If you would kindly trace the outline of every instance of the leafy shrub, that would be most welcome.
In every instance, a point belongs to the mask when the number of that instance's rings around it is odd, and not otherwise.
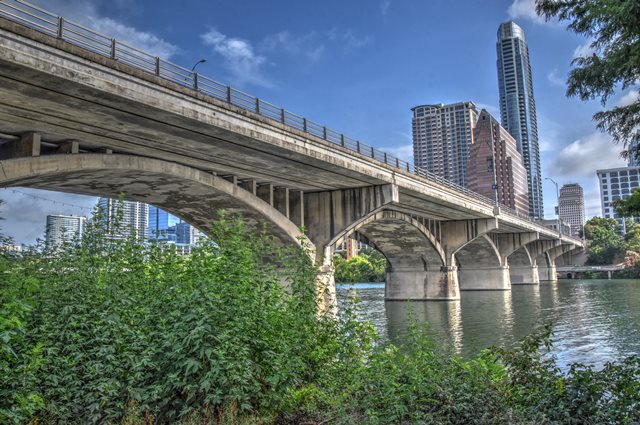
[[[434,345],[426,330],[414,325],[400,347],[376,339],[372,326],[355,320],[354,306],[347,305],[338,320],[318,316],[314,288],[315,268],[301,251],[284,249],[266,235],[248,233],[239,217],[223,217],[212,226],[215,243],[205,241],[189,256],[181,257],[162,245],[141,246],[134,240],[111,239],[96,219],[82,240],[59,252],[30,252],[18,258],[0,256],[0,423],[104,423],[147,424],[154,423],[221,424],[278,423],[394,424],[413,423],[456,424],[636,423],[640,422],[640,360],[630,358],[599,371],[577,364],[564,374],[547,354],[551,327],[540,329],[512,350],[490,349],[466,360],[442,351]]]

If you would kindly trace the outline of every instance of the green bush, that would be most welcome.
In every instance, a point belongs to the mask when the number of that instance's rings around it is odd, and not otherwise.
[[[563,374],[548,354],[550,327],[534,333],[513,350],[486,350],[470,360],[451,355],[436,347],[425,330],[413,325],[401,347],[377,340],[370,324],[355,321],[354,306],[346,304],[338,320],[317,316],[314,282],[316,270],[302,251],[284,249],[266,235],[248,233],[239,217],[224,217],[213,225],[213,242],[204,242],[189,256],[182,257],[160,245],[141,246],[133,240],[113,240],[96,220],[83,239],[60,252],[29,252],[20,257],[0,256],[0,423],[112,423],[135,424],[167,423],[282,424],[398,424],[407,423],[466,424],[637,423],[640,419],[640,361],[633,357],[599,371],[576,364]]]

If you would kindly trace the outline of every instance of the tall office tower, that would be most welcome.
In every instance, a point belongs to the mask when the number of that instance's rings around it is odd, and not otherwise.
[[[561,221],[569,223],[571,227],[571,235],[576,236],[582,236],[582,232],[585,221],[585,215],[584,194],[583,189],[578,183],[570,183],[562,186],[559,192],[559,216]]]
[[[159,208],[149,204],[148,215],[148,238],[151,240],[176,241],[176,225],[180,223],[180,219]]]
[[[521,154],[518,152],[514,138],[498,123],[496,119],[483,109],[481,112],[474,131],[474,142],[470,149],[467,171],[468,188],[493,200],[497,197],[500,204],[510,207],[525,215],[529,215],[529,203],[527,179],[527,173],[523,163]],[[494,178],[496,185],[494,189]]]
[[[640,187],[639,177],[640,167],[628,167],[599,170],[596,171],[600,184],[602,214],[604,218],[614,218],[618,221],[622,234],[626,233],[626,226],[625,219],[618,216],[612,203],[617,200],[629,198],[633,189]],[[638,222],[639,218],[634,216],[634,221]]]
[[[106,220],[106,230],[111,238],[116,239],[125,239],[134,236],[137,240],[142,241],[146,240],[147,236],[148,220],[148,205],[142,202],[130,201],[121,201],[103,197],[98,200],[98,205],[104,215],[103,219]]]
[[[528,175],[529,215],[535,218],[544,218],[541,170],[535,102],[533,91],[532,77],[527,43],[522,28],[510,21],[500,25],[498,32],[497,53],[497,64],[500,100],[501,123],[516,140],[518,151],[522,154],[525,167]]]
[[[467,186],[466,176],[469,148],[473,141],[473,129],[477,120],[477,113],[476,106],[471,102],[460,102],[447,105],[442,104],[417,106],[411,109],[413,114],[412,120],[414,159],[415,166],[424,169],[462,186]]]
[[[71,243],[81,238],[84,232],[86,222],[86,218],[82,216],[52,215],[48,215],[46,218],[45,241],[47,248],[55,249],[59,248],[66,243]]]
[[[196,245],[196,228],[185,222],[181,222],[175,225],[176,233],[176,244]]]
[[[628,167],[640,166],[640,162],[638,157],[640,154],[639,148],[640,146],[640,132],[635,137],[629,144],[627,148],[628,152]]]

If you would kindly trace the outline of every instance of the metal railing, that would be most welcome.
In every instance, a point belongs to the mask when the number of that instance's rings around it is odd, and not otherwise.
[[[309,134],[389,166],[424,178],[471,197],[492,207],[496,205],[495,201],[412,164],[313,121],[193,71],[148,53],[108,36],[92,30],[22,0],[0,0],[0,16],[90,51],[117,61],[222,101]],[[531,218],[500,204],[500,211],[508,215],[535,223]]]

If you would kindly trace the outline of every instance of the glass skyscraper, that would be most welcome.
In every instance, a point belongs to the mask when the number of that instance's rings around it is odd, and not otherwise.
[[[176,225],[180,223],[180,219],[172,215],[167,212],[152,205],[149,205],[148,222],[148,237],[152,240],[163,240],[176,242]]]
[[[529,215],[535,218],[543,218],[544,214],[540,157],[537,124],[535,100],[533,92],[532,76],[528,50],[523,29],[514,22],[510,21],[500,25],[497,36],[497,64],[500,100],[500,106],[502,126],[515,138],[518,150],[522,155],[528,178],[529,202]]]

